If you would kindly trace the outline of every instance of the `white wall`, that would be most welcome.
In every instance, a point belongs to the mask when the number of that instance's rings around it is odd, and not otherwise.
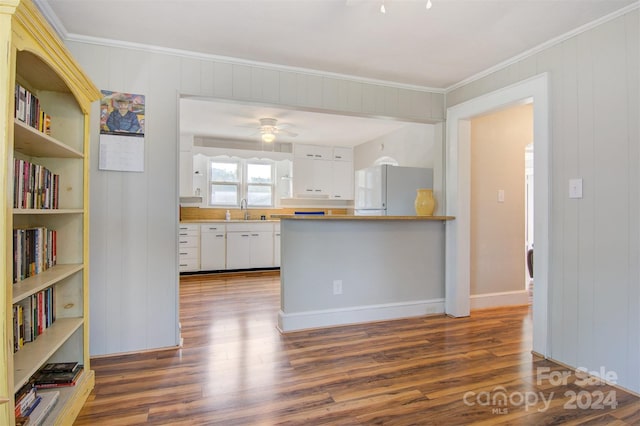
[[[617,373],[619,385],[640,393],[640,232],[640,165],[639,116],[640,81],[639,58],[640,46],[639,13],[637,9],[517,62],[447,94],[447,108],[547,71],[550,80],[551,163],[549,307],[549,357],[575,367],[598,371],[601,367]],[[570,178],[583,178],[583,199],[568,199],[568,182]]]
[[[90,274],[91,302],[91,354],[98,355],[174,346],[178,343],[178,289],[177,252],[179,136],[178,129],[178,98],[179,94],[214,97],[232,100],[259,102],[318,111],[384,116],[405,121],[439,122],[444,118],[444,94],[374,84],[307,73],[284,71],[165,53],[94,44],[78,41],[66,41],[70,51],[100,89],[146,94],[145,173],[106,172],[98,170],[98,107],[94,107],[91,147],[91,270]]]
[[[444,312],[444,293],[445,261],[444,257],[445,229],[442,221],[392,220],[290,220],[282,220],[281,308],[279,326],[285,331],[434,314]],[[334,280],[341,281],[341,294],[334,294]]]
[[[391,157],[398,161],[398,166],[415,167],[433,167],[435,146],[442,146],[442,140],[435,141],[434,125],[413,123],[407,123],[404,127],[381,137],[354,147],[354,166],[356,170],[374,165],[375,161],[381,157]],[[442,162],[440,157],[437,162]]]

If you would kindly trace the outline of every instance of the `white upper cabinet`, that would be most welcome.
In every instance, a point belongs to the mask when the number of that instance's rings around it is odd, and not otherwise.
[[[342,200],[353,200],[353,149],[349,147],[338,147],[311,145],[295,144],[294,149],[293,174],[293,191],[294,197],[319,197]]]
[[[299,144],[294,144],[294,158],[303,158],[321,160],[331,160],[333,155],[333,148],[330,146],[313,145]]]

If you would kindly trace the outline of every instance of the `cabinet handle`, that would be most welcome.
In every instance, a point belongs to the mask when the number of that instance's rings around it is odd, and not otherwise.
[[[224,237],[224,234],[216,234],[216,237]]]
[[[187,233],[179,233],[179,236],[186,236],[189,234]]]
[[[179,241],[180,244],[184,244],[188,242],[189,241]]]
[[[341,196],[336,194],[335,196],[334,194],[334,198],[341,198]]]
[[[178,254],[182,255],[186,255],[189,253],[185,252],[181,252]]]
[[[259,236],[259,234],[251,234],[251,236]]]
[[[307,157],[313,157],[313,154],[306,154]]]
[[[217,230],[217,227],[209,227],[209,230]]]
[[[320,155],[316,154],[315,157],[318,158],[322,158],[322,155]]]
[[[342,156],[336,155],[335,158],[338,159],[342,159]]]
[[[250,235],[248,234],[241,234],[242,237],[250,237]]]
[[[180,267],[184,267],[188,266],[188,264],[179,264]]]
[[[323,190],[320,189],[316,189],[315,192],[320,192]]]
[[[305,189],[306,192],[313,192],[313,189]]]

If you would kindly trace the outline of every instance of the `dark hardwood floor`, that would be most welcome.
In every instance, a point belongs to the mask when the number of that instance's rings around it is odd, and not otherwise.
[[[528,307],[475,311],[470,318],[427,317],[299,332],[282,335],[276,330],[276,317],[279,307],[279,275],[272,273],[232,276],[193,276],[181,279],[181,317],[184,348],[95,359],[91,364],[96,373],[96,386],[76,421],[75,425],[269,425],[276,424],[309,425],[327,424],[334,425],[544,425],[640,425],[640,398],[609,386],[587,382],[566,368],[531,355],[531,313]],[[556,378],[568,373],[566,384]]]

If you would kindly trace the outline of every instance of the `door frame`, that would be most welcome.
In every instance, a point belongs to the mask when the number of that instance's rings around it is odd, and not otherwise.
[[[470,316],[470,175],[471,157],[470,152],[471,118],[519,104],[533,103],[533,132],[535,165],[534,182],[534,221],[535,261],[534,266],[535,288],[533,299],[533,351],[544,356],[548,355],[548,296],[550,221],[550,186],[551,178],[548,74],[544,73],[483,95],[448,108],[446,120],[447,130],[445,159],[446,169],[445,209],[447,215],[455,216],[455,220],[446,222],[445,312],[450,316],[461,317]]]

